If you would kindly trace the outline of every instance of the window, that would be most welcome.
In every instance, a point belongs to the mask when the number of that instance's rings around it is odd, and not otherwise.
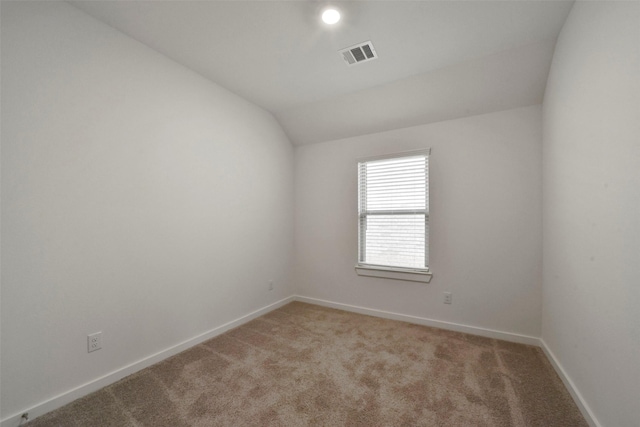
[[[429,207],[429,181],[428,164],[430,149],[364,160],[358,163],[358,196],[359,250],[356,271],[362,275],[428,282],[431,276],[428,263]]]

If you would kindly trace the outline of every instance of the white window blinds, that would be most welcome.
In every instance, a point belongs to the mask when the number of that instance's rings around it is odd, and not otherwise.
[[[428,271],[428,221],[429,217],[428,180],[428,162],[429,150],[391,157],[364,161],[358,163],[359,173],[359,255],[358,264],[362,266],[385,267]]]

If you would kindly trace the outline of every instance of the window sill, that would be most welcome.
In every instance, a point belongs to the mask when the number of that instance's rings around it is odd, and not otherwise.
[[[398,280],[411,281],[418,282],[429,283],[432,277],[432,273],[428,271],[416,271],[397,269],[380,267],[376,267],[360,265],[356,265],[355,270],[359,276],[365,276],[383,278]]]

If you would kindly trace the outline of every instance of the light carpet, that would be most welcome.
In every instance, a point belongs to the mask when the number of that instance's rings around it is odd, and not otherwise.
[[[298,302],[294,302],[126,378],[28,423],[29,427],[54,426],[354,426],[499,426],[588,427],[566,389],[541,350],[535,347],[352,313]]]

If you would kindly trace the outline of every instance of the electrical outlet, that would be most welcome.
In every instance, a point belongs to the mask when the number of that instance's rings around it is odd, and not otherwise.
[[[88,352],[92,352],[98,350],[102,348],[102,332],[96,332],[98,333],[91,334],[87,336],[88,346]]]
[[[273,280],[270,280],[268,286],[268,290],[271,291],[275,288],[274,287]]]
[[[447,304],[452,304],[452,293],[450,292],[444,292],[444,303]]]

